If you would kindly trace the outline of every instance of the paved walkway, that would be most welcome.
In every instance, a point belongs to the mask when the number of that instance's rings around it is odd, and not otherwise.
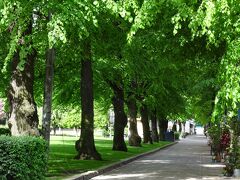
[[[196,135],[192,136],[188,136],[186,139],[183,139],[177,144],[168,148],[153,154],[137,160],[133,162],[112,171],[99,176],[92,179],[97,180],[120,180],[124,179],[129,180],[192,180],[197,180],[201,179],[208,180],[217,180],[226,179],[221,175],[223,165],[219,163],[212,163],[211,157],[209,153],[209,148],[205,136]]]

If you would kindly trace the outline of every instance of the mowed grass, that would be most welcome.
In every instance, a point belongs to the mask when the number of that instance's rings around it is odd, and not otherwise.
[[[134,147],[128,146],[128,152],[112,151],[112,140],[106,139],[95,139],[96,147],[98,151],[102,156],[103,160],[102,161],[90,160],[77,160],[73,158],[77,153],[75,150],[75,141],[79,139],[77,137],[59,136],[51,136],[50,155],[48,165],[48,172],[47,177],[51,179],[61,179],[65,177],[84,172],[98,169],[99,168],[122,160],[157,148],[162,147],[170,143],[171,142],[164,142],[154,143],[153,145],[149,144],[142,144],[142,147]]]

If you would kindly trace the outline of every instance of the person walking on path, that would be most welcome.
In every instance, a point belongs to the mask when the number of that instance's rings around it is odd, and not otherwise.
[[[220,163],[216,163],[212,162],[212,158],[210,154],[210,149],[207,145],[207,141],[205,135],[193,135],[186,138],[187,139],[183,139],[175,145],[163,150],[161,150],[155,153],[144,157],[112,171],[96,177],[92,178],[94,180],[104,180],[102,179],[111,180],[121,180],[125,179],[130,180],[138,180],[142,179],[153,180],[197,180],[201,179],[212,180],[230,179],[223,176],[222,172],[224,165]]]

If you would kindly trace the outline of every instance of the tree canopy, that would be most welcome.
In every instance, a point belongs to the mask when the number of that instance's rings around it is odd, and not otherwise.
[[[237,2],[224,0],[214,1],[208,0],[196,1],[175,0],[171,1],[155,0],[95,0],[51,1],[2,0],[0,4],[0,65],[1,69],[0,90],[0,97],[8,98],[7,109],[10,119],[15,119],[16,123],[11,124],[18,126],[24,121],[22,129],[36,129],[38,125],[37,107],[44,106],[43,98],[44,94],[45,68],[48,67],[46,53],[54,49],[54,77],[52,103],[55,123],[69,127],[86,126],[85,130],[90,134],[92,144],[94,145],[93,132],[94,125],[102,128],[108,124],[108,110],[113,108],[117,118],[114,137],[120,138],[114,141],[113,150],[127,150],[124,140],[124,129],[127,124],[127,114],[131,120],[130,131],[133,132],[136,124],[136,117],[143,113],[148,118],[148,113],[139,110],[147,109],[150,116],[159,120],[178,120],[194,119],[204,125],[212,120],[219,121],[226,115],[230,118],[236,116],[239,108],[240,89],[239,68],[240,42],[238,37],[240,24],[238,19],[240,8]],[[87,134],[79,140],[86,142]],[[50,115],[52,108],[48,108]],[[63,117],[56,117],[58,113]]]

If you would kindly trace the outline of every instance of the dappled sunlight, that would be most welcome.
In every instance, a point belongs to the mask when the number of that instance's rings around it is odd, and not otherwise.
[[[176,179],[181,180],[219,180],[226,179],[224,177],[210,176],[212,177],[208,176],[204,176],[200,177],[193,177],[179,178],[176,177]]]
[[[177,174],[173,172],[172,171],[172,175],[164,175],[157,173],[136,173],[126,174],[122,173],[109,175],[103,175],[92,178],[95,180],[124,180],[122,179],[126,180],[130,179],[135,180],[139,179],[139,180],[144,179],[148,179],[171,180],[214,180],[229,179],[227,178],[215,176],[209,176],[195,177],[191,176],[182,178]]]
[[[206,136],[202,135],[194,135],[195,137],[200,138],[206,138]]]
[[[63,159],[58,160],[54,159],[56,160],[51,160],[51,163],[57,163],[61,162],[62,163],[66,161]]]
[[[99,148],[106,148],[111,149],[112,148],[112,144],[107,142],[108,143],[103,142],[99,142],[95,144],[100,145]]]
[[[202,164],[199,166],[210,168],[221,168],[222,166],[222,168],[226,166],[222,164]]]
[[[150,176],[156,174],[154,173],[150,173],[142,174],[144,173],[140,174],[142,173],[137,173],[135,174],[118,174],[108,175],[96,177],[93,179],[98,180],[100,180],[105,179],[103,180],[112,179],[125,179],[134,178],[145,179]]]
[[[218,180],[225,179],[225,177],[222,177],[222,172],[224,165],[217,163],[212,163],[211,158],[209,154],[209,148],[206,144],[206,140],[200,136],[189,136],[188,139],[190,141],[185,141],[174,146],[168,149],[160,151],[149,156],[137,160],[130,164],[116,169],[111,172],[102,175],[92,179],[99,180],[103,179],[110,180],[140,180],[144,179],[149,180]]]

